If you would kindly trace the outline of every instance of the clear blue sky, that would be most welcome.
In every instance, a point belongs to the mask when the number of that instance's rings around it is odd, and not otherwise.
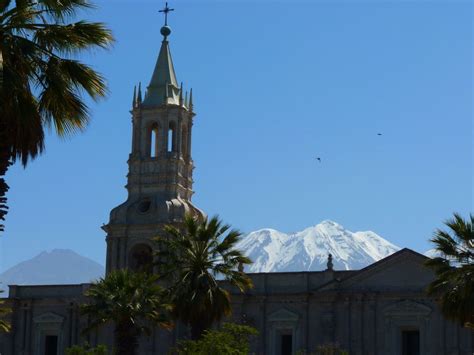
[[[245,232],[270,227],[286,232],[297,231],[326,219],[334,220],[351,230],[372,230],[399,246],[426,251],[431,233],[456,211],[466,215],[472,210],[473,192],[473,6],[471,2],[385,1],[171,1],[170,6],[177,10],[170,15],[170,43],[178,80],[193,88],[197,114],[193,135],[193,156],[196,166],[193,202],[209,214],[219,213],[224,220]],[[109,210],[126,199],[125,186],[131,138],[130,110],[133,85],[139,81],[148,84],[161,42],[159,30],[164,20],[158,11],[163,5],[161,1],[121,1],[101,0],[99,11],[87,14],[86,18],[104,21],[113,29],[117,42],[112,50],[85,55],[83,59],[108,77],[111,95],[105,100],[92,106],[92,121],[86,133],[66,140],[48,136],[46,153],[24,169],[17,164],[8,172],[10,210],[4,235],[1,239],[0,271],[45,249],[68,248],[103,263],[105,256],[105,234],[99,227],[108,221]],[[315,156],[322,157],[322,163],[316,163]]]

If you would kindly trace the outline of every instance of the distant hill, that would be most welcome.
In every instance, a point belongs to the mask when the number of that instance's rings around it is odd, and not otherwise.
[[[98,263],[88,258],[82,256],[71,250],[63,249],[55,249],[51,251],[45,251],[29,260],[20,263],[0,274],[0,288],[6,291],[1,295],[6,298],[8,290],[8,285],[30,285],[53,284],[69,284],[86,283],[98,279],[104,275],[104,267]]]

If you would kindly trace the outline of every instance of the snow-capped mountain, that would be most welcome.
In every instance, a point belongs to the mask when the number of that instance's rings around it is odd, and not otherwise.
[[[325,270],[329,252],[333,255],[334,270],[360,269],[401,249],[371,231],[361,232],[351,232],[333,221],[324,221],[319,224],[291,234],[287,234],[271,229],[264,229],[252,232],[243,238],[237,247],[242,250],[252,259],[253,263],[245,271],[250,272],[312,271]],[[86,283],[97,279],[105,275],[103,266],[70,250],[55,249],[49,252],[46,251],[29,260],[22,262],[0,274],[0,289],[7,290],[8,284],[22,285],[65,284]],[[0,297],[6,297],[8,293],[3,293]]]
[[[441,257],[442,255],[442,253],[436,249],[434,248],[432,249],[430,249],[425,252],[424,255],[431,258]]]
[[[326,269],[327,257],[330,252],[333,257],[334,270],[343,270],[360,269],[401,249],[371,231],[359,232],[352,232],[347,230],[342,226],[332,221],[327,220],[316,225],[292,234],[287,234],[271,229],[264,229],[252,232],[244,237],[238,246],[253,262],[245,271],[250,272],[314,271]]]
[[[0,297],[7,297],[8,285],[30,285],[53,284],[65,284],[86,283],[98,279],[104,275],[104,267],[91,259],[82,256],[71,250],[59,249],[55,249],[51,251],[45,251],[31,259],[20,263],[0,274],[0,289],[6,291]]]

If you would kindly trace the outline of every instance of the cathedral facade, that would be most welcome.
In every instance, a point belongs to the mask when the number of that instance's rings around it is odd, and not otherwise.
[[[260,334],[252,340],[251,351],[256,354],[288,355],[303,351],[311,352],[321,345],[336,343],[352,355],[472,355],[474,351],[474,333],[444,318],[434,299],[427,297],[425,290],[434,277],[433,272],[425,267],[426,257],[408,249],[404,249],[361,270],[342,271],[334,270],[329,260],[327,270],[316,272],[267,273],[250,274],[255,287],[243,295],[222,282],[232,292],[233,312],[231,321],[248,324],[256,328]],[[168,43],[169,27],[165,26],[161,30],[163,40],[152,78],[143,96],[140,85],[134,93],[132,107],[132,146],[128,161],[129,170],[127,180],[128,199],[112,210],[108,224],[102,227],[107,234],[106,272],[122,268],[136,269],[152,260],[153,250],[152,238],[160,234],[166,224],[180,225],[185,215],[205,216],[203,212],[191,203],[193,191],[192,129],[195,115],[192,92],[186,93],[177,80]],[[93,345],[105,344],[112,349],[112,327],[107,327],[84,335],[82,331],[89,321],[79,313],[79,305],[85,302],[84,292],[89,288],[89,284],[70,285],[10,286],[8,302],[13,311],[10,316],[13,331],[9,334],[0,334],[0,355],[61,355],[69,347],[87,342]],[[151,337],[142,337],[139,354],[165,354],[188,331],[179,323],[173,331],[155,330]]]

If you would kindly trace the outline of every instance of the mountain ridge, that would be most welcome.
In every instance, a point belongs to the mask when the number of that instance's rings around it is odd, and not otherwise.
[[[245,271],[254,273],[271,272],[317,271],[326,269],[328,254],[332,253],[334,270],[355,270],[360,269],[392,254],[401,248],[383,238],[373,231],[362,231],[352,232],[346,229],[341,225],[328,219],[322,222],[293,233],[284,233],[272,228],[264,228],[251,232],[244,236],[237,245],[254,263],[245,267]],[[19,263],[0,274],[0,289],[6,290],[8,284],[22,285],[69,284],[88,283],[104,276],[104,267],[91,259],[84,257],[69,249],[54,249],[50,251],[44,251],[30,259]],[[436,251],[432,249],[423,254],[431,257],[436,256]],[[1,296],[6,297],[6,292]]]
[[[5,296],[9,285],[32,285],[55,284],[68,284],[87,283],[104,276],[104,267],[93,260],[80,255],[69,249],[54,249],[50,251],[44,251],[30,259],[21,262],[6,270],[0,274],[0,289],[6,292],[1,296]]]
[[[372,231],[364,231],[352,232],[345,229],[342,225],[330,220],[325,220],[320,223],[306,228],[301,231],[288,234],[269,228],[263,228],[248,234],[238,243],[238,248],[244,250],[246,255],[253,260],[253,264],[245,268],[246,272],[272,272],[295,271],[318,271],[326,268],[328,254],[332,253],[334,269],[345,270],[360,269],[401,249]]]

